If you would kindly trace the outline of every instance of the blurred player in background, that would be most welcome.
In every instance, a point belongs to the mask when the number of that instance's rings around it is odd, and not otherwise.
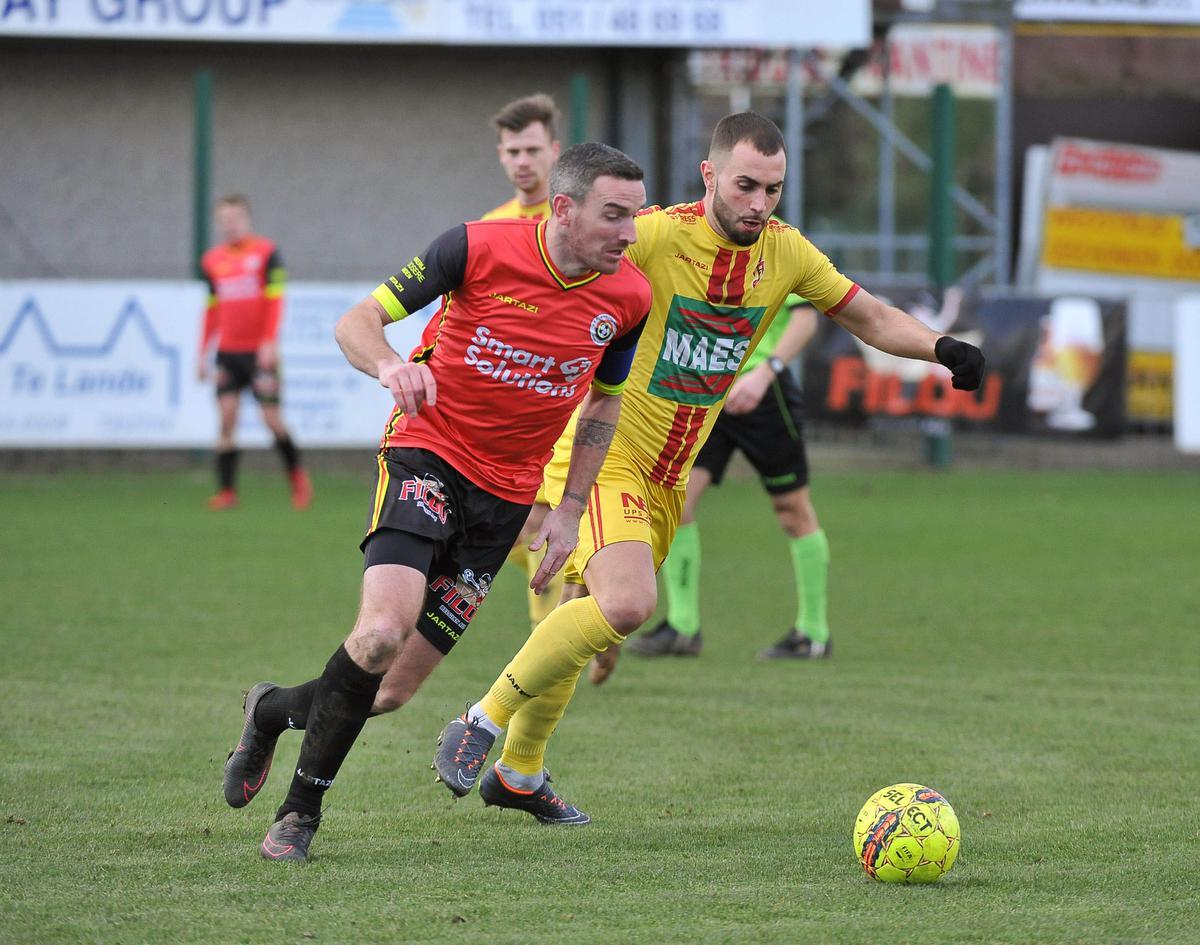
[[[513,198],[485,214],[481,219],[506,218],[525,218],[544,219],[550,216],[549,191],[549,174],[560,153],[560,143],[557,136],[558,109],[553,99],[546,94],[536,94],[509,102],[491,119],[498,135],[497,148],[500,163],[516,191]]]
[[[578,404],[572,456],[563,498],[543,522],[534,546],[548,550],[533,584],[540,591],[576,545],[587,497],[615,430],[623,389],[651,300],[650,282],[624,255],[636,235],[634,215],[645,201],[642,169],[620,151],[597,143],[568,148],[554,172],[550,219],[478,221],[453,227],[341,318],[336,340],[351,364],[391,391],[396,405],[384,431],[366,536],[360,610],[353,629],[317,678],[288,689],[259,682],[246,694],[242,735],[225,766],[224,797],[234,808],[247,805],[264,785],[279,735],[291,727],[306,730],[291,786],[259,850],[273,860],[304,860],[321,818],[322,800],[369,716],[400,707],[381,695],[385,672],[412,694],[465,634],[527,518],[549,452]],[[424,359],[404,361],[387,343],[384,326],[426,306],[445,295],[432,351]]]
[[[624,648],[642,656],[695,655],[701,651],[700,614],[700,582],[701,542],[694,512],[709,485],[719,485],[733,453],[740,449],[756,470],[787,538],[798,602],[796,620],[784,638],[758,654],[763,659],[815,659],[832,655],[827,615],[828,544],[811,501],[807,460],[802,433],[803,398],[789,367],[817,330],[817,313],[805,300],[793,293],[761,339],[758,347],[745,359],[722,410],[688,477],[683,517],[662,570],[668,597],[668,616],[652,630],[628,641]],[[595,657],[588,674],[594,683],[603,682],[621,648],[612,647]]]
[[[215,220],[222,242],[206,251],[200,263],[209,291],[198,362],[198,379],[206,383],[211,374],[211,352],[215,345],[216,389],[220,422],[215,458],[219,491],[208,502],[215,511],[237,506],[236,484],[238,457],[235,436],[242,390],[250,388],[284,463],[295,509],[308,508],[314,495],[311,482],[280,412],[281,389],[278,338],[286,273],[275,242],[253,233],[249,204],[244,196],[235,194],[220,198],[215,204]]]
[[[638,240],[628,256],[648,275],[654,288],[654,304],[635,357],[613,446],[589,496],[577,547],[568,565],[566,600],[536,629],[480,701],[445,726],[434,762],[440,778],[456,796],[466,795],[478,780],[485,803],[527,811],[544,824],[587,824],[589,817],[551,792],[544,776],[544,750],[574,691],[579,675],[593,656],[622,641],[652,615],[657,605],[656,571],[665,558],[683,511],[688,474],[697,451],[705,442],[744,358],[752,351],[789,294],[795,292],[865,342],[899,356],[941,363],[952,370],[955,388],[976,389],[982,380],[983,355],[976,347],[933,331],[901,310],[877,300],[842,274],[794,228],[770,218],[781,196],[786,167],[783,136],[773,122],[751,111],[722,118],[714,132],[708,158],[700,166],[706,194],[698,203],[648,209],[637,217]],[[561,441],[545,474],[552,505],[557,500],[568,450]],[[485,769],[484,763],[497,735],[511,724],[499,763]]]

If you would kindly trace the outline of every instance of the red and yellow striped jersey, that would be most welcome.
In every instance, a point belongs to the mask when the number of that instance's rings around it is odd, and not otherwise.
[[[638,239],[626,254],[648,277],[653,288],[653,307],[645,325],[625,390],[622,412],[615,441],[648,469],[651,479],[668,487],[683,487],[695,456],[710,431],[743,360],[754,348],[790,292],[800,294],[823,313],[836,314],[858,292],[858,286],[845,276],[795,228],[773,219],[754,244],[742,247],[719,236],[707,223],[702,202],[643,210],[636,220]]]
[[[250,235],[238,242],[213,246],[202,255],[201,268],[208,285],[209,294],[201,342],[201,351],[205,352],[215,337],[221,352],[246,353],[255,351],[265,342],[276,340],[278,333],[286,273],[275,243],[262,236]]]

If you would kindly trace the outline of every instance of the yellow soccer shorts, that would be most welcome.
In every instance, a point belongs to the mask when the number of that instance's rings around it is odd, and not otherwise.
[[[683,512],[686,490],[680,487],[668,488],[651,481],[644,466],[618,445],[612,445],[596,483],[588,497],[588,507],[581,518],[578,546],[564,568],[565,580],[569,583],[583,583],[582,575],[591,559],[602,547],[624,541],[639,541],[651,546],[656,572],[666,558]],[[554,457],[545,469],[544,488],[551,505],[556,506],[561,500],[569,464],[572,427],[568,428],[555,448]]]

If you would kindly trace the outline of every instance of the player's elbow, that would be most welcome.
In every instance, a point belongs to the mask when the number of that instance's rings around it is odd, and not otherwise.
[[[343,351],[347,351],[347,346],[352,344],[353,339],[368,327],[371,315],[364,310],[364,306],[360,303],[343,314],[336,323],[334,329],[334,339]]]

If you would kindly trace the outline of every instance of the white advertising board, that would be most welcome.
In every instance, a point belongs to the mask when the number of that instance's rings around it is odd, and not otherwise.
[[[896,24],[887,33],[890,92],[896,96],[927,97],[938,84],[948,83],[958,97],[994,99],[1000,90],[999,62],[1000,32],[995,27],[982,25]],[[696,49],[688,57],[689,79],[698,87],[716,91],[745,86],[763,90],[782,90],[788,83],[790,63],[788,50],[756,48]],[[868,65],[856,71],[850,81],[851,90],[862,97],[880,96],[884,86],[882,58],[874,55]],[[816,49],[805,62],[814,80],[837,74],[843,59],[842,50]]]
[[[1200,0],[1015,0],[1014,13],[1018,19],[1034,20],[1156,24],[1200,24]]]
[[[871,43],[870,0],[786,0],[482,0],[0,0],[0,35],[51,36],[89,38],[162,39],[483,45],[626,46],[833,45],[861,47]]]
[[[1182,452],[1200,453],[1200,295],[1189,295],[1181,298],[1176,302],[1175,315],[1176,332],[1174,360],[1174,426],[1176,447]]]
[[[198,282],[0,282],[0,448],[170,448],[211,446],[218,428],[213,386],[197,381],[197,348],[206,290]],[[374,287],[366,284],[300,284],[289,285],[280,340],[283,375],[285,416],[298,442],[304,447],[369,447],[377,443],[390,409],[391,397],[375,381],[349,367],[333,339],[333,326],[339,316]],[[245,446],[267,445],[271,440],[249,395],[244,395],[238,439]],[[422,312],[388,329],[389,342],[404,355],[416,344],[430,313]]]

